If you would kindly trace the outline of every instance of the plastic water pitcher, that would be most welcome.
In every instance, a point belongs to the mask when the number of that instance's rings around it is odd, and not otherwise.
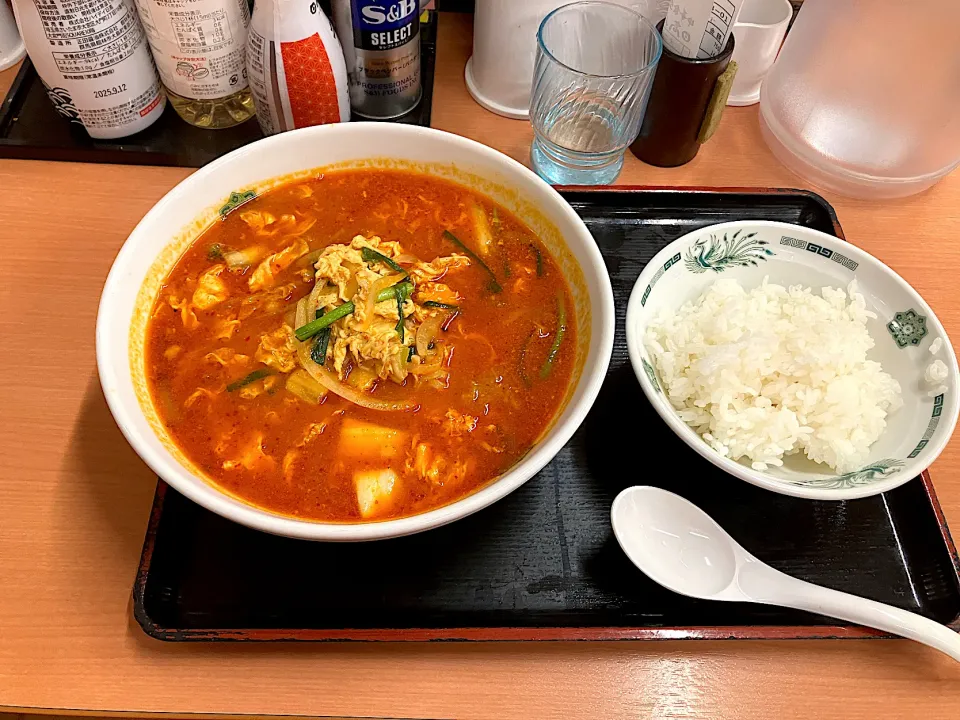
[[[848,196],[877,199],[907,196],[928,188],[960,164],[960,45],[956,37],[960,27],[960,0],[805,0],[794,24],[761,89],[760,122],[764,138],[778,159],[800,176],[817,185]]]

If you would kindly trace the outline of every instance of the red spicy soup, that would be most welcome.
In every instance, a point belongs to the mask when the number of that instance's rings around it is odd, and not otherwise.
[[[278,187],[237,208],[204,232],[183,255],[160,290],[148,328],[146,368],[155,407],[174,442],[213,482],[246,502],[285,515],[321,521],[359,522],[409,516],[455,501],[505,472],[529,450],[557,413],[571,381],[576,353],[574,310],[568,287],[554,259],[522,221],[486,197],[458,184],[411,172],[356,169]]]

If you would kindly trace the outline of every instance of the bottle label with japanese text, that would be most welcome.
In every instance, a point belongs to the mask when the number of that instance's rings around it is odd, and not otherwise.
[[[351,105],[355,113],[368,118],[385,119],[398,117],[410,111],[419,102],[422,95],[420,65],[420,3],[416,0],[333,0],[333,8],[337,29],[343,39],[350,84]]]
[[[214,100],[228,96],[248,87],[245,63],[245,46],[250,16],[248,0],[137,0],[140,16],[147,34],[162,81],[169,90],[183,97],[200,100]]]
[[[355,0],[352,4],[355,47],[360,49],[386,51],[402,46],[417,38],[419,27],[418,0]]]
[[[92,137],[105,139],[126,136],[142,130],[154,122],[164,110],[166,99],[162,92],[144,33],[133,0],[15,0],[14,10],[28,53],[57,111],[68,120],[83,126]]]

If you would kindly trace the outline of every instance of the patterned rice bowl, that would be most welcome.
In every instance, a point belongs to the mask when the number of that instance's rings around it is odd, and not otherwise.
[[[791,224],[763,221],[738,221],[701,228],[670,243],[649,262],[636,282],[627,308],[626,335],[632,365],[647,399],[673,431],[702,456],[730,474],[755,485],[786,495],[823,500],[846,500],[883,493],[910,481],[933,463],[953,433],[960,408],[958,397],[960,374],[955,353],[940,322],[920,295],[894,271],[862,250],[836,237]],[[679,417],[665,394],[653,360],[642,343],[647,324],[663,308],[675,309],[697,298],[720,277],[737,279],[747,290],[761,284],[766,277],[770,283],[811,287],[817,295],[824,285],[846,289],[854,279],[870,310],[878,316],[866,325],[875,343],[867,358],[881,363],[884,370],[900,382],[904,406],[888,416],[886,430],[871,447],[867,464],[855,471],[839,475],[827,466],[810,461],[801,453],[785,457],[783,467],[770,467],[764,471],[752,470],[748,460],[737,462],[719,454]],[[938,358],[948,369],[947,379],[931,385],[925,377],[926,369]]]

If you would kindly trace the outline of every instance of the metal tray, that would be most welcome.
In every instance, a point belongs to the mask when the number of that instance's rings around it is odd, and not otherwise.
[[[705,509],[761,560],[800,578],[902,607],[946,624],[958,625],[960,598],[957,555],[927,473],[882,496],[834,504],[773,494],[723,474],[677,439],[647,403],[630,367],[623,334],[627,297],[642,268],[660,248],[683,233],[705,225],[736,219],[776,219],[843,236],[832,208],[816,194],[792,190],[717,190],[563,189],[563,193],[594,234],[611,274],[617,309],[617,331],[612,361],[600,396],[582,427],[549,465],[522,488],[486,510],[444,528],[396,540],[351,545],[312,543],[265,535],[218,517],[159,484],[133,593],[135,618],[149,635],[164,640],[576,640],[687,638],[823,638],[875,636],[879,633],[805,613],[758,605],[703,602],[678,596],[652,583],[628,562],[611,535],[608,510],[618,490],[633,484],[654,484],[680,493]]]
[[[192,126],[181,119],[169,103],[160,119],[144,131],[118,140],[93,140],[83,130],[60,116],[54,108],[30,60],[26,58],[0,108],[0,158],[50,160],[123,164],[200,167],[227,153],[264,137],[255,118],[232,128],[220,130],[206,130]],[[430,123],[436,52],[437,12],[431,10],[421,22],[421,64],[423,95],[417,106],[405,115],[390,121],[429,127]]]

